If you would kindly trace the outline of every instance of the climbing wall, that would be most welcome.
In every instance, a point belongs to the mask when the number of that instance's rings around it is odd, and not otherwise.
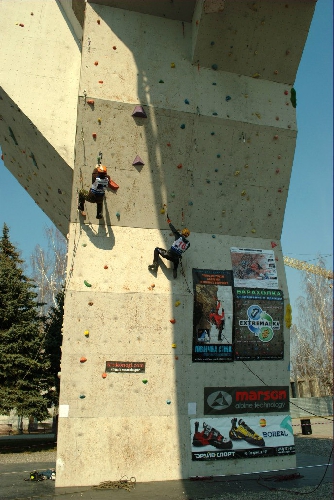
[[[288,403],[283,396],[289,382],[289,332],[282,320],[288,297],[280,239],[296,139],[296,122],[292,86],[313,12],[314,2],[243,2],[221,1],[189,2],[186,11],[183,2],[142,2],[142,6],[108,0],[86,4],[78,105],[66,299],[63,332],[57,468],[57,486],[86,485],[133,475],[140,482],[248,472],[295,466]],[[258,293],[251,286],[239,296],[234,288],[234,310],[226,313],[226,324],[232,324],[253,293],[282,301],[279,329],[282,349],[278,356],[261,355],[245,361],[230,341],[234,359],[196,362],[193,357],[194,284],[192,270],[200,270],[211,285],[232,271],[231,248],[271,251],[278,279],[270,292],[265,283]],[[103,220],[95,220],[95,206],[87,204],[85,219],[77,211],[79,189],[89,189],[92,171],[100,151],[109,174],[119,188],[106,192]],[[189,227],[191,246],[183,258],[182,271],[174,281],[170,264],[163,260],[156,276],[148,271],[155,245],[168,249],[173,240],[166,221],[167,211],[176,228]],[[240,435],[229,441],[234,420],[242,420],[258,434],[258,447]],[[217,393],[221,411],[207,412],[211,395]],[[221,437],[205,439],[204,433],[207,423],[225,436]],[[263,340],[268,332],[261,330]]]

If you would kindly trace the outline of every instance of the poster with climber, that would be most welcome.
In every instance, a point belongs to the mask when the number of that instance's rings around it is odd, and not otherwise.
[[[279,290],[239,288],[234,288],[234,337],[235,359],[243,361],[250,360],[276,360],[284,358],[284,343],[283,332],[284,306],[283,291]]]
[[[193,461],[201,461],[269,457],[295,454],[295,449],[291,415],[279,415],[253,416],[247,415],[243,418],[237,415],[232,417],[194,419],[190,420],[191,430],[191,449]]]
[[[263,288],[270,289],[278,289],[278,283],[274,252],[270,250],[240,248],[230,247],[234,282],[235,287]]]
[[[233,361],[232,331],[233,321],[232,271],[193,269],[194,302],[193,323],[193,345],[192,362],[220,362]]]

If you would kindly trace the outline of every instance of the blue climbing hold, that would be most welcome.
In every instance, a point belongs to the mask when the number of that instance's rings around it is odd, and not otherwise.
[[[219,185],[222,185],[222,182],[220,180]]]
[[[212,238],[216,238],[216,234],[215,236],[213,233]]]
[[[231,98],[228,94],[225,99],[227,101],[231,100]]]
[[[213,116],[217,116],[219,114],[217,112],[213,112],[212,114]]]
[[[120,213],[119,212],[115,212],[117,213],[115,214],[118,219],[120,217]]]
[[[185,124],[181,124],[180,128],[183,129],[185,129]]]
[[[215,172],[218,172],[218,169],[216,167]]]
[[[193,204],[192,200],[191,202],[190,200],[188,203],[189,206],[192,206]]]
[[[211,41],[211,46],[212,46],[216,43],[214,41]]]
[[[212,67],[213,70],[217,70],[218,69],[218,65],[217,64],[213,64]]]
[[[215,132],[211,132],[212,137],[214,134],[215,136]]]
[[[212,182],[208,179],[205,181],[208,183]]]
[[[220,158],[222,156],[219,154],[217,154],[217,158]]]
[[[213,81],[212,85],[216,85],[215,81],[214,83]]]
[[[171,400],[166,400],[167,405],[170,405],[171,404]]]
[[[185,104],[189,105],[189,101],[190,100],[186,99],[184,100]]]

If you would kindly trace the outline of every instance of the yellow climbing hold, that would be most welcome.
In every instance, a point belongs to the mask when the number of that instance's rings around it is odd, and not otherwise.
[[[175,64],[173,61],[171,64],[171,68],[175,68]]]
[[[177,346],[176,342],[175,344],[174,342],[172,345],[172,348],[176,348]]]
[[[252,78],[259,78],[260,76],[260,74],[258,73],[254,73],[252,76]]]
[[[160,209],[160,214],[164,214],[165,213],[165,209],[163,208]]]
[[[175,303],[175,307],[177,307],[182,303],[180,301],[176,301]]]
[[[234,175],[237,176],[240,174],[240,171],[236,170],[238,171],[235,171]]]
[[[261,114],[259,113],[255,113],[256,116],[260,119],[261,119]]]
[[[84,334],[87,338],[89,336],[89,332],[87,329],[84,333]]]
[[[254,229],[251,230],[252,233],[256,233],[256,230]]]
[[[246,195],[246,191],[244,189],[241,193],[241,196],[245,196]]]
[[[286,308],[285,319],[285,324],[287,328],[290,328],[292,323],[292,309],[290,304],[287,304]]]

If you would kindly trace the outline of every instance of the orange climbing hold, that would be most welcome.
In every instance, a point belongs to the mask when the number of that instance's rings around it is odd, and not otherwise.
[[[94,64],[96,67],[98,65],[98,61],[95,61]]]
[[[101,80],[100,79],[98,83],[103,84],[103,81]]]
[[[91,105],[94,105],[94,100],[90,99],[92,100],[87,100],[87,103]]]
[[[96,133],[92,133],[92,137],[95,139],[97,136],[97,134]]]
[[[177,321],[173,318],[174,319],[170,319],[170,322],[173,324],[177,323],[175,322]]]
[[[181,164],[183,163],[181,163],[176,166],[178,167],[176,168],[181,169],[183,165]]]
[[[108,269],[108,265],[106,265],[105,264],[104,269]]]
[[[83,357],[80,358],[80,363],[83,363],[87,361],[87,358]]]
[[[104,380],[107,376],[107,373],[103,372],[105,373],[102,373],[102,377]]]

